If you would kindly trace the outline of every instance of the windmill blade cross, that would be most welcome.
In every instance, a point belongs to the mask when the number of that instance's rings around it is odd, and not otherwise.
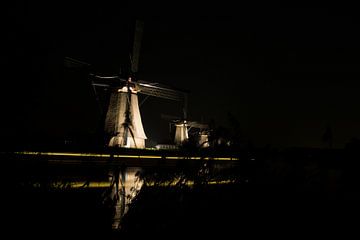
[[[90,73],[89,75],[92,79],[92,85],[98,87],[113,87],[119,85],[119,83],[126,83],[126,80],[115,75],[116,76],[104,76],[96,74]]]
[[[110,87],[110,85],[109,84],[105,84],[92,82],[93,87],[94,86],[103,87]]]
[[[90,76],[100,79],[119,79],[119,76],[113,75],[115,76],[102,76],[94,74],[91,73]]]
[[[189,121],[191,122],[187,122],[187,125],[193,128],[204,129],[208,129],[209,127],[209,125],[207,124],[200,123],[193,121]]]
[[[163,86],[155,85],[148,83],[147,83],[142,82],[137,84],[140,90],[139,94],[140,93],[146,95],[162,98],[177,101],[184,101],[185,98],[187,93],[184,91],[180,91],[171,89]]]
[[[64,60],[64,66],[70,68],[74,68],[87,67],[91,66],[90,64],[83,61],[78,60],[73,58],[67,57],[65,57]]]

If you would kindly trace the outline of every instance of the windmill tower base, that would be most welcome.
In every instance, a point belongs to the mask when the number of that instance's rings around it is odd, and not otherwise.
[[[110,147],[116,147],[135,148],[145,148],[145,139],[140,138],[136,138],[128,137],[126,143],[123,136],[115,136],[111,138],[108,145]]]
[[[113,135],[110,140],[108,144],[109,147],[141,148],[145,148],[145,142],[146,136],[142,124],[138,101],[137,91],[131,87],[128,89],[132,92],[129,97],[127,85],[113,92],[110,99],[110,103],[106,118],[105,130],[109,135]],[[129,104],[130,119],[130,123],[126,123],[126,115],[128,104]]]

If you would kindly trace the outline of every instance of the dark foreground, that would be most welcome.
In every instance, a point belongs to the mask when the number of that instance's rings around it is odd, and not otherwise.
[[[313,236],[324,237],[334,234],[349,235],[357,235],[360,197],[356,194],[348,194],[340,199],[331,197],[319,192],[297,192],[283,186],[268,186],[264,185],[254,186],[225,185],[220,186],[213,185],[200,187],[193,189],[181,187],[145,187],[133,204],[123,222],[123,229],[118,232],[111,232],[111,213],[109,208],[104,207],[96,193],[84,192],[49,192],[45,193],[37,192],[25,192],[16,196],[6,208],[9,215],[5,220],[9,225],[12,240],[25,236],[39,239],[121,239],[125,237],[136,238],[146,236],[151,236],[167,238],[196,235],[206,237],[211,237],[219,234],[225,236],[279,237],[288,238]]]
[[[279,186],[264,186],[240,187],[232,184],[231,186],[216,186],[206,187],[194,190],[178,189],[146,189],[139,198],[137,204],[129,213],[123,223],[125,235],[134,237],[140,233],[148,235],[173,237],[171,236],[190,236],[194,235],[206,237],[218,236],[239,238],[249,236],[255,238],[259,237],[294,238],[299,237],[306,238],[310,236],[327,237],[333,234],[348,235],[358,234],[358,210],[359,196],[347,196],[342,199],[335,199],[316,192],[308,193],[301,193]]]
[[[209,174],[216,179],[233,179],[231,184],[208,184],[209,176],[197,174],[197,171],[181,166],[174,170],[164,169],[152,169],[145,178],[155,174],[157,178],[151,179],[160,182],[174,174],[182,172],[183,176],[195,179],[195,185],[178,184],[177,186],[144,186],[140,193],[130,206],[129,211],[123,220],[122,230],[115,232],[111,230],[111,220],[112,210],[103,200],[104,189],[62,189],[34,188],[19,183],[18,179],[24,179],[17,174],[37,172],[30,168],[2,171],[7,178],[7,182],[3,182],[2,224],[8,237],[3,239],[33,238],[38,239],[108,239],[155,238],[170,239],[180,237],[190,238],[195,235],[203,238],[259,238],[257,237],[291,239],[295,238],[332,237],[344,238],[358,236],[360,207],[358,154],[347,155],[342,152],[325,155],[310,154],[282,155],[267,153],[230,170],[216,170],[209,168]],[[161,178],[159,172],[166,176]],[[171,174],[163,174],[167,171]]]

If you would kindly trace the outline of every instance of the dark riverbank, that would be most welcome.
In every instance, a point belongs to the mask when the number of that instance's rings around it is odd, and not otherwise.
[[[40,170],[34,167],[18,165],[3,168],[4,185],[2,210],[6,228],[15,239],[24,236],[45,239],[59,238],[64,239],[103,239],[150,236],[169,238],[194,234],[206,237],[212,237],[218,234],[225,236],[281,237],[286,238],[314,236],[323,236],[356,234],[360,197],[359,185],[360,179],[358,172],[359,162],[358,150],[353,149],[330,151],[326,150],[306,151],[294,150],[282,152],[268,151],[252,155],[236,167],[229,169],[216,167],[209,162],[206,166],[197,164],[200,168],[194,168],[185,162],[173,169],[149,169],[142,174],[146,181],[152,181],[155,185],[144,185],[140,193],[131,205],[123,221],[122,229],[114,234],[111,229],[112,209],[102,200],[105,188],[91,189],[87,188],[79,189],[64,188],[54,189],[46,187],[34,187],[23,183],[27,179],[37,179],[40,175],[42,182],[52,178],[54,173],[47,168]],[[192,185],[180,184],[165,187],[163,183],[170,180],[175,176],[193,181]],[[80,172],[64,170],[59,174],[68,178]],[[84,174],[99,177],[99,171],[80,171]],[[209,184],[223,180],[231,180],[226,184]]]

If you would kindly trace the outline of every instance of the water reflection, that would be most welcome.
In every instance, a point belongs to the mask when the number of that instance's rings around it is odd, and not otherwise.
[[[114,214],[112,222],[112,229],[121,229],[121,221],[123,217],[128,211],[128,207],[131,202],[141,189],[143,185],[143,180],[141,180],[139,176],[142,168],[134,167],[130,167],[126,168],[122,168],[111,171],[109,175],[109,180],[111,183],[111,192],[109,196],[114,205]]]

